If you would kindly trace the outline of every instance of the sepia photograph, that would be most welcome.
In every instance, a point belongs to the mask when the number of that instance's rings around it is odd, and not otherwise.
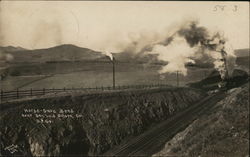
[[[7,157],[45,157],[49,156],[62,157],[122,157],[126,156],[179,157],[249,157],[249,53],[250,48],[249,33],[249,2],[231,1],[107,1],[20,1],[0,1],[0,151],[0,156]]]

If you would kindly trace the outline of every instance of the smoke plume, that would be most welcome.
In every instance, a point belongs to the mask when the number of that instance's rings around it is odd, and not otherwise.
[[[225,37],[223,33],[211,31],[205,27],[199,25],[199,23],[196,19],[191,21],[184,21],[171,27],[167,29],[162,32],[142,32],[138,34],[129,34],[127,40],[123,40],[117,46],[121,48],[121,52],[125,53],[133,58],[133,55],[138,56],[149,54],[156,54],[159,60],[164,61],[168,63],[167,65],[162,67],[159,71],[160,74],[165,73],[176,73],[177,71],[184,75],[187,75],[187,69],[186,64],[189,63],[197,64],[202,63],[213,65],[215,69],[219,72],[222,79],[223,80],[230,76],[234,68],[235,62],[235,58],[234,51]],[[104,51],[107,56],[112,60],[112,54],[108,51]]]
[[[111,61],[113,60],[113,56],[111,52],[107,51],[102,52],[105,53],[103,54],[109,57]]]
[[[163,44],[159,44],[155,45],[152,49],[153,50],[147,53],[154,54],[158,54],[158,58],[159,60],[163,60],[168,62],[168,64],[162,68],[159,72],[160,73],[165,73],[169,72],[170,73],[174,73],[177,71],[178,71],[185,75],[187,74],[187,70],[185,67],[185,63],[190,62],[195,62],[189,58],[189,57],[194,55],[195,51],[194,48],[190,47],[184,39],[179,36],[177,38],[177,36],[170,42],[172,43],[166,46]]]
[[[208,57],[209,59],[205,61],[211,61],[215,69],[219,71],[222,79],[223,80],[230,76],[234,67],[235,61],[235,57],[233,49],[229,45],[226,39],[222,33],[218,32],[210,32],[207,28],[199,26],[197,21],[191,21],[181,26],[174,32],[172,32],[172,35],[167,37],[162,41],[158,42],[155,44],[148,45],[143,48],[141,53],[157,54],[159,60],[167,61],[169,63],[161,69],[158,73],[172,73],[178,71],[185,75],[187,74],[187,69],[185,65],[189,62],[195,63],[195,60],[201,60]]]

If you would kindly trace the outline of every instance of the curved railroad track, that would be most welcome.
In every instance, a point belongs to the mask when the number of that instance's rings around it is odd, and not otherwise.
[[[222,92],[211,95],[209,96],[208,96],[199,102],[195,104],[180,112],[174,116],[167,120],[163,122],[139,136],[115,149],[111,150],[104,154],[102,155],[115,156],[149,156],[155,153],[160,150],[160,148],[164,146],[166,142],[172,138],[176,133],[187,127],[188,123],[189,124],[196,118],[204,111],[208,110],[210,108],[224,97],[226,95]]]

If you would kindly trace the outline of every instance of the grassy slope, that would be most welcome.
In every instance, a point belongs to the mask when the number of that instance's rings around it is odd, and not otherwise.
[[[231,157],[249,156],[249,85],[247,84],[242,87],[234,89],[228,92],[227,97],[223,100],[216,104],[216,106],[210,110],[204,115],[195,121],[188,127],[182,132],[178,134],[170,141],[166,144],[164,149],[156,154],[154,156],[179,155],[190,156],[195,157],[199,156],[206,157],[220,157],[224,156]]]

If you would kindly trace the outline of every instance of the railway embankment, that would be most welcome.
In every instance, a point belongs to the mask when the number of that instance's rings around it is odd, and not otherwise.
[[[153,156],[186,156],[195,157],[199,156],[206,157],[219,157],[226,156],[228,157],[249,156],[249,83],[248,83],[237,88],[233,88],[225,93],[226,97],[217,103],[204,114],[203,114],[185,129],[177,134],[170,140],[166,143],[164,148]]]
[[[6,108],[1,108],[0,120],[1,122],[0,132],[1,136],[1,155],[47,156],[74,155],[94,155],[101,154],[118,145],[123,141],[129,138],[137,136],[143,133],[153,125],[165,120],[169,118],[188,107],[194,104],[206,96],[206,94],[196,89],[184,88],[180,88],[166,89],[163,88],[159,89],[151,89],[131,91],[92,94],[86,95],[53,97],[38,99],[18,101],[0,104]],[[9,104],[11,107],[7,107]]]

